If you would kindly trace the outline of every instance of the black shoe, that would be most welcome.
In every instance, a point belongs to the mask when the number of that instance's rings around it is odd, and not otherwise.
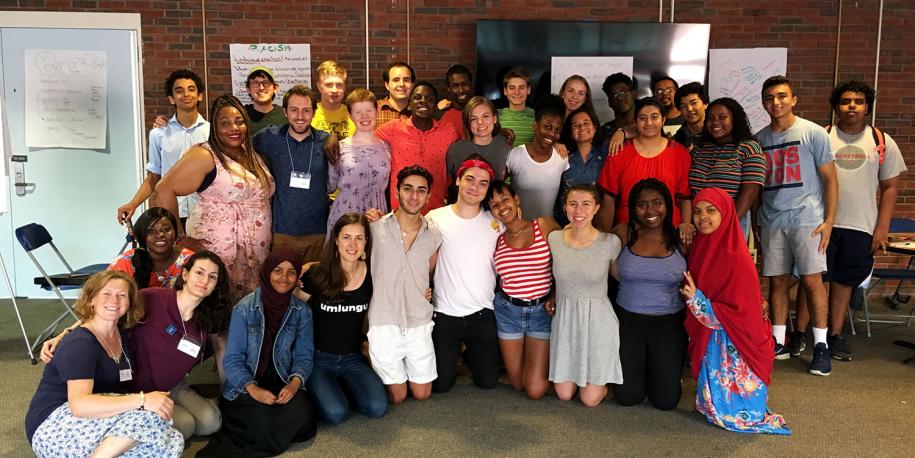
[[[830,350],[825,343],[820,342],[815,345],[813,351],[813,359],[810,364],[808,370],[810,374],[822,376],[828,376],[831,372]]]
[[[832,335],[827,337],[827,344],[833,359],[841,361],[851,361],[852,357],[851,351],[849,349],[846,341],[842,335]]]
[[[774,358],[777,360],[785,360],[790,359],[791,356],[787,349],[783,344],[776,343],[774,349]]]
[[[787,349],[791,357],[798,357],[805,350],[806,346],[805,339],[806,341],[806,333],[798,331],[795,331],[790,333],[789,332]]]

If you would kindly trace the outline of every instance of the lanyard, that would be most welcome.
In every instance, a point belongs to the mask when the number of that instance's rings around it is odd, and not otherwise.
[[[290,125],[287,129],[285,139],[286,141],[287,151],[290,161],[291,167],[293,172],[296,172],[292,154],[291,153],[291,149],[289,141],[290,136],[289,133]],[[313,138],[311,142],[311,147],[309,155],[309,159],[308,174],[310,175],[312,165],[313,155],[313,151],[315,142]]]

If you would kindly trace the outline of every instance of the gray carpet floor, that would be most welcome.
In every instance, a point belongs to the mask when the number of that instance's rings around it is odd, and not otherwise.
[[[647,405],[620,407],[610,399],[590,410],[576,402],[562,402],[551,395],[533,402],[504,383],[489,392],[477,389],[463,376],[454,390],[421,403],[413,400],[392,408],[384,419],[372,420],[356,415],[338,427],[319,426],[317,437],[308,443],[296,445],[282,456],[620,456],[915,456],[915,363],[905,365],[901,362],[915,352],[892,344],[895,339],[915,340],[915,327],[875,325],[873,339],[860,334],[848,339],[854,353],[854,362],[833,362],[833,374],[827,378],[808,375],[805,367],[811,355],[809,348],[800,358],[777,362],[770,391],[770,409],[785,416],[794,432],[790,437],[747,435],[724,431],[708,423],[694,408],[695,382],[684,372],[684,394],[676,411],[660,412]],[[0,413],[0,456],[32,456],[23,429],[23,418],[44,366],[29,363],[10,301],[0,299]],[[52,301],[24,300],[20,302],[27,330],[34,336],[62,307]],[[193,380],[204,383],[216,381],[209,361],[192,372]],[[191,456],[205,444],[202,440],[193,440],[184,456]]]

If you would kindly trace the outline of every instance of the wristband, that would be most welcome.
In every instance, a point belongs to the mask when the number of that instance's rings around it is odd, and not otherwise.
[[[145,395],[143,391],[141,391],[140,394],[141,406],[140,404],[139,410],[145,410]]]

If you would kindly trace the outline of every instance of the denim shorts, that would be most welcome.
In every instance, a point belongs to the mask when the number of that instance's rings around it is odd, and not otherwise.
[[[500,339],[509,340],[521,339],[525,336],[548,341],[550,337],[552,317],[548,315],[542,305],[530,306],[519,306],[511,304],[500,291],[494,298],[494,310],[497,323],[497,334]]]

